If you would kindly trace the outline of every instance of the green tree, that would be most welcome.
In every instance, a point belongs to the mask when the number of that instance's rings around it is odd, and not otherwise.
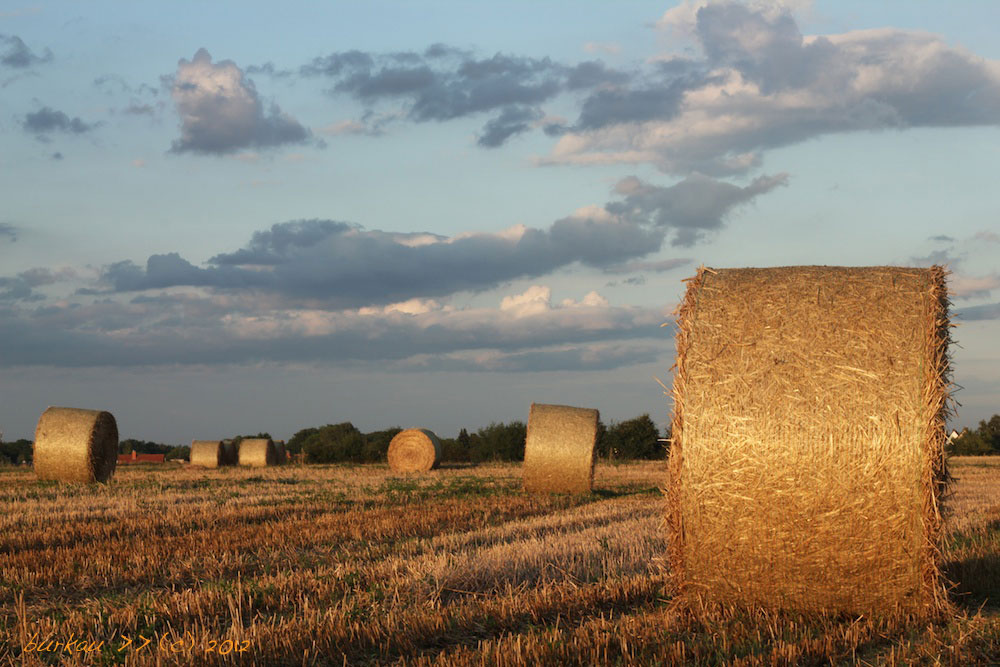
[[[614,424],[609,428],[607,434],[610,458],[619,459],[650,459],[663,458],[663,446],[658,442],[659,434],[658,430],[648,414],[643,414],[637,417]]]
[[[602,420],[598,418],[595,441],[595,456],[602,458],[610,458],[611,443],[607,434],[608,429]]]
[[[179,459],[186,460],[190,460],[190,446],[177,446],[172,448],[166,453],[165,458],[167,460],[174,460]]]
[[[392,427],[392,428],[380,431],[371,432],[364,435],[364,443],[362,447],[361,461],[370,463],[386,461],[388,449],[392,439],[403,430],[401,427]]]
[[[136,453],[149,454],[168,454],[174,446],[148,441],[144,441],[132,438],[119,441],[118,450],[119,454],[131,454],[134,450]]]
[[[301,452],[303,443],[311,436],[318,432],[318,428],[313,427],[299,430],[286,443],[286,451],[290,453],[297,454]]]
[[[990,443],[982,435],[981,430],[973,431],[966,430],[946,446],[946,450],[950,455],[965,456],[977,456],[990,454],[995,452]]]
[[[365,441],[361,432],[349,421],[334,425],[327,425],[320,428],[302,443],[302,449],[305,453],[309,462],[316,463],[361,462]]]
[[[461,428],[457,438],[441,438],[442,456],[442,461],[455,462],[465,462],[469,461],[469,450],[471,439],[467,429]]]
[[[659,459],[664,457],[665,449],[662,442],[658,442],[659,432],[647,413],[634,418],[613,424],[607,428],[599,419],[597,429],[597,442],[595,449],[596,455],[601,458],[616,460],[647,459]]]
[[[980,421],[977,432],[981,439],[995,452],[1000,453],[1000,414],[995,414],[987,421]]]
[[[474,462],[480,462],[489,460],[504,461],[522,461],[524,457],[524,451],[526,435],[526,425],[518,420],[506,424],[494,422],[484,428],[479,429],[475,435],[470,436],[469,453],[469,459]]]
[[[12,464],[18,464],[32,461],[33,447],[33,442],[25,439],[19,439],[12,442],[0,442],[0,463],[8,462]]]

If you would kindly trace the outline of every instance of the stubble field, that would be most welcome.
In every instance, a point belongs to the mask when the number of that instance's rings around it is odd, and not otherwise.
[[[842,617],[824,618],[732,611],[707,620],[676,609],[665,591],[662,462],[596,466],[595,493],[584,496],[530,496],[520,490],[520,466],[505,464],[447,468],[419,476],[397,476],[384,466],[323,466],[205,470],[176,465],[121,466],[109,485],[81,486],[36,481],[29,469],[0,469],[0,664],[258,665],[443,664],[980,664],[1000,663],[1000,459],[951,459],[955,482],[949,504],[946,574],[956,583],[954,615],[935,622]]]

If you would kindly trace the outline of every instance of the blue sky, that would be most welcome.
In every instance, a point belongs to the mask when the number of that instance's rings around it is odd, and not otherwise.
[[[195,3],[46,2],[0,7],[0,423],[5,439],[31,436],[37,416],[50,404],[109,409],[116,415],[122,436],[178,443],[264,430],[284,439],[303,427],[350,420],[366,431],[393,425],[431,427],[445,437],[495,421],[525,419],[531,401],[597,407],[608,422],[647,412],[663,427],[670,409],[656,378],[669,384],[674,350],[669,315],[697,266],[864,265],[950,266],[956,319],[955,380],[961,405],[954,424],[972,424],[1000,410],[1000,197],[994,178],[1000,151],[1000,7],[996,3],[698,2],[539,3],[535,2]]]

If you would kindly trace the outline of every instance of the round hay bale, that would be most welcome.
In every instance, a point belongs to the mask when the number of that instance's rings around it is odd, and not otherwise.
[[[391,439],[387,455],[389,465],[392,470],[398,472],[424,472],[435,469],[439,466],[441,458],[441,442],[434,433],[427,429],[405,429]]]
[[[949,412],[948,303],[943,268],[797,266],[759,269],[699,269],[677,313],[677,351],[671,445],[666,489],[669,568],[678,599],[691,602],[807,611],[871,614],[903,609],[908,613],[935,613],[947,604],[940,574],[941,495],[945,484],[944,421]]]
[[[284,441],[279,440],[275,442],[275,446],[277,458],[277,463],[280,465],[287,463],[287,453]]]
[[[242,440],[239,445],[239,462],[240,466],[262,467],[272,466],[277,464],[277,453],[273,441],[270,439],[255,438]]]
[[[209,468],[216,468],[228,464],[226,456],[225,448],[222,441],[218,440],[192,440],[189,461],[191,465]]]
[[[524,489],[530,492],[552,492],[589,493],[592,489],[594,459],[599,411],[595,409],[533,403],[530,408],[526,439],[523,472]]]
[[[49,407],[40,417],[36,427],[33,460],[34,469],[39,479],[73,482],[105,482],[112,476],[116,466],[118,450],[118,432],[115,418],[109,412],[61,407]]]

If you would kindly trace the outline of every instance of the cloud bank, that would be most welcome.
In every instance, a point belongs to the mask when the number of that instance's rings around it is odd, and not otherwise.
[[[938,35],[890,28],[813,36],[803,36],[790,10],[781,6],[690,0],[666,12],[658,26],[692,41],[698,57],[667,57],[658,62],[660,79],[650,86],[616,85],[595,93],[583,102],[580,118],[557,143],[546,162],[578,164],[651,162],[665,172],[684,173],[695,171],[714,175],[743,173],[759,164],[763,151],[834,133],[917,127],[996,125],[1000,119],[1000,63],[948,45]]]

